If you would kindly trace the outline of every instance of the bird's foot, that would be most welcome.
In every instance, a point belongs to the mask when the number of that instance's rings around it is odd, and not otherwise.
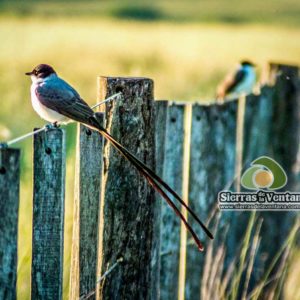
[[[57,121],[56,121],[52,124],[54,128],[59,128],[60,127],[60,123],[59,125]]]
[[[59,128],[60,126],[57,121],[56,122],[47,124],[45,126],[46,130],[55,129],[55,128]]]

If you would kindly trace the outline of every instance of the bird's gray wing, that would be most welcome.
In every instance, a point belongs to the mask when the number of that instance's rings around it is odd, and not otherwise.
[[[226,94],[232,92],[236,86],[240,84],[244,79],[246,75],[246,71],[244,69],[240,68],[235,74],[232,78],[232,79],[227,82],[226,90]]]
[[[38,86],[35,91],[37,97],[42,104],[48,108],[53,110],[73,120],[80,122],[85,122],[93,115],[93,111],[88,105],[70,85],[64,81],[58,78],[50,83],[51,82],[46,82],[42,85]]]

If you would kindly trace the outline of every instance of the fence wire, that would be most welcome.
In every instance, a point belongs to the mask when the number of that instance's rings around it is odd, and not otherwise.
[[[123,258],[121,257],[116,260],[116,262],[100,277],[96,282],[96,287],[97,289],[98,284],[99,284],[115,269],[123,260]],[[94,289],[94,290],[91,291],[84,295],[80,296],[79,300],[86,300],[88,299],[96,293],[96,289]]]
[[[6,142],[0,143],[0,149],[9,147],[10,146],[14,144],[22,141],[36,134],[44,131],[50,127],[52,125],[47,124],[41,128],[23,135]],[[119,97],[123,93],[119,92],[109,97],[102,101],[97,103],[90,108],[94,109],[102,105]],[[69,122],[65,123],[67,125],[74,122],[75,121],[70,120]]]

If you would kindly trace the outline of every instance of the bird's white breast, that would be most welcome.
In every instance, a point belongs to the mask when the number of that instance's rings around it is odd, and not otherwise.
[[[250,94],[253,90],[254,86],[256,82],[256,75],[255,71],[253,67],[244,67],[244,70],[246,73],[243,80],[238,84],[234,90],[234,93],[241,93]]]
[[[52,123],[56,122],[63,123],[68,121],[68,118],[63,115],[60,114],[53,110],[48,108],[45,106],[39,101],[35,91],[38,86],[44,83],[37,81],[33,81],[32,85],[31,86],[31,97],[32,105],[34,109],[42,119]]]

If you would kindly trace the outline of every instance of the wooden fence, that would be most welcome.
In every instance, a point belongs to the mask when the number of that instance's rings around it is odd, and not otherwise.
[[[69,299],[208,299],[205,293],[205,262],[209,254],[218,263],[218,254],[208,247],[212,245],[216,248],[223,243],[227,251],[223,259],[224,266],[230,266],[242,241],[251,212],[222,212],[218,222],[215,217],[210,224],[219,224],[215,240],[211,243],[194,223],[194,228],[210,250],[200,254],[175,215],[128,162],[123,159],[99,134],[82,125],[78,125],[76,156],[75,197],[70,285]],[[218,192],[224,188],[233,189],[237,171],[259,156],[268,154],[282,165],[288,176],[288,190],[300,191],[300,155],[299,149],[300,125],[300,98],[299,71],[298,67],[270,64],[269,84],[263,86],[259,95],[249,95],[246,99],[207,105],[153,101],[153,80],[142,78],[99,78],[99,98],[103,99],[122,91],[122,99],[106,105],[105,119],[103,112],[97,115],[115,138],[153,169],[183,197],[202,219],[207,220],[216,206]],[[34,136],[33,149],[33,226],[31,288],[31,299],[62,299],[65,179],[65,131],[59,128],[40,132]],[[11,148],[1,148],[0,156],[0,299],[16,299],[18,217],[20,170],[20,150]],[[262,219],[261,242],[251,280],[253,284],[259,281],[268,264],[280,248],[291,227],[294,214],[290,212],[260,212]],[[216,268],[212,261],[210,268]]]

